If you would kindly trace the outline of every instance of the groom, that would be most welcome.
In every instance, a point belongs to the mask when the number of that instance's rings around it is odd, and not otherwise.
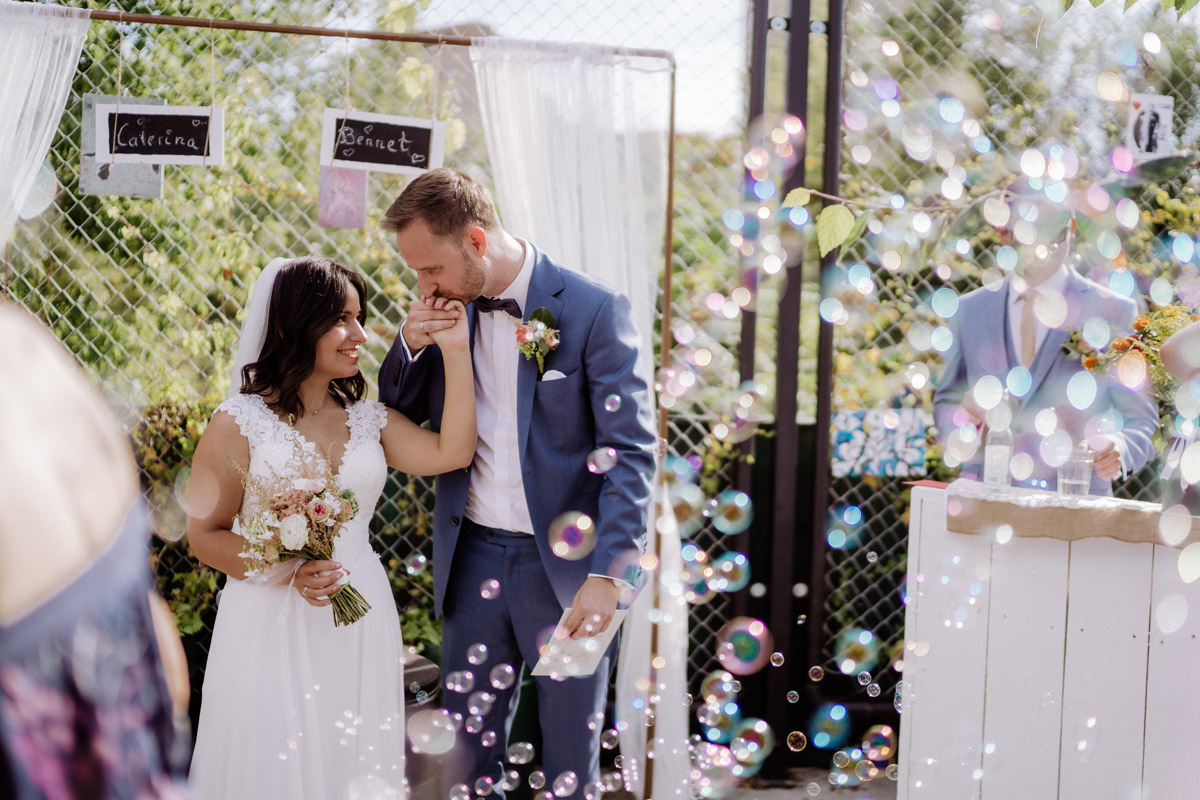
[[[647,382],[639,366],[640,338],[626,297],[562,266],[501,227],[488,190],[465,173],[437,168],[414,179],[385,213],[384,228],[395,232],[402,259],[415,274],[422,299],[414,302],[379,375],[381,401],[438,430],[444,390],[439,351],[429,334],[453,325],[455,314],[446,301],[462,300],[472,333],[479,439],[471,467],[438,476],[434,517],[435,607],[444,619],[443,675],[464,671],[474,675],[474,690],[445,692],[445,708],[465,720],[481,715],[483,724],[463,724],[454,756],[447,760],[447,788],[491,778],[498,796],[509,732],[520,688],[492,678],[494,670],[537,663],[540,646],[569,606],[564,633],[578,639],[608,628],[623,588],[636,581],[648,518],[653,461],[652,402]],[[560,680],[536,677],[546,789],[560,776],[571,792],[599,779],[599,740],[609,674],[615,653],[615,639],[594,675]],[[560,336],[541,364],[518,352],[518,325],[548,311]],[[552,549],[551,524],[565,512],[583,512],[594,522],[594,548],[588,534]],[[592,459],[587,458],[597,448],[611,448],[617,459]],[[496,696],[491,704],[475,695],[481,690]],[[486,645],[486,659],[480,662],[477,644]]]

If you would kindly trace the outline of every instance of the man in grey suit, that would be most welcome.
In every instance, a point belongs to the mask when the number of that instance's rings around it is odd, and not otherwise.
[[[1016,267],[997,288],[981,288],[964,295],[948,324],[954,336],[934,398],[935,423],[952,461],[960,457],[963,475],[981,477],[987,427],[984,407],[994,408],[998,384],[1012,391],[1013,484],[1055,489],[1057,468],[1066,448],[1084,445],[1093,452],[1094,463],[1090,494],[1110,495],[1114,478],[1142,468],[1153,454],[1152,437],[1159,424],[1156,408],[1144,385],[1126,386],[1114,377],[1088,374],[1077,360],[1062,351],[1062,345],[1073,328],[1107,326],[1111,341],[1128,334],[1137,311],[1135,302],[1083,277],[1067,261],[1074,230],[1074,215],[1067,204],[1051,202],[1038,187],[1026,186],[1008,197],[1008,220],[1002,228],[1002,240],[1017,251]],[[983,398],[976,397],[976,386],[990,387]],[[997,381],[979,381],[992,375]]]
[[[438,476],[433,525],[435,604],[444,621],[443,675],[471,672],[476,692],[462,693],[447,685],[444,708],[466,720],[447,764],[447,788],[460,785],[503,799],[500,777],[519,689],[504,678],[505,668],[537,663],[540,644],[570,606],[564,632],[577,639],[608,628],[622,590],[636,583],[649,514],[654,442],[651,393],[639,364],[640,339],[627,298],[587,277],[559,266],[530,243],[510,236],[500,225],[489,192],[469,175],[439,168],[414,179],[387,211],[384,226],[395,232],[401,256],[416,276],[422,299],[414,302],[379,376],[381,401],[438,430],[444,389],[439,351],[429,334],[452,324],[457,313],[445,301],[461,300],[471,328],[479,439],[472,467]],[[566,678],[536,677],[546,785],[565,797],[599,779],[599,740],[608,680],[615,652],[615,640],[593,676]],[[521,321],[539,317],[560,334],[542,362],[524,357],[517,348]],[[551,523],[564,512],[582,512],[593,526],[575,532],[580,542],[551,542]],[[602,447],[606,456],[589,462],[588,455]]]

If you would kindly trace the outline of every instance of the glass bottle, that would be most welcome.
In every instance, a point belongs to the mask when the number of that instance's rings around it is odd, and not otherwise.
[[[1007,389],[1003,395],[1002,403],[1003,409],[997,414],[989,414],[989,418],[993,419],[998,424],[996,428],[989,425],[986,435],[984,450],[984,465],[983,480],[986,485],[1011,486],[1010,466],[1013,452],[1014,439],[1011,428],[1010,397]]]

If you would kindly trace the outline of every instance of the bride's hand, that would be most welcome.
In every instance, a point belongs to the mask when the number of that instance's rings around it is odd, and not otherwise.
[[[310,605],[318,607],[331,605],[332,601],[327,596],[337,590],[341,577],[349,575],[349,571],[343,568],[339,562],[319,560],[317,561],[306,561],[297,569],[293,586]]]
[[[429,332],[429,336],[439,347],[443,352],[450,351],[466,352],[469,348],[469,329],[466,317],[465,308],[461,302],[454,300],[445,302],[444,308],[448,310],[452,309],[458,312],[452,326],[444,329]]]

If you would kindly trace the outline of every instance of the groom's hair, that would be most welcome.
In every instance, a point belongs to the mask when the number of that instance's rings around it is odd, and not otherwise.
[[[386,231],[399,232],[416,220],[423,220],[436,237],[458,237],[473,225],[490,231],[499,228],[499,221],[492,198],[486,187],[466,173],[448,168],[438,168],[425,173],[411,181],[385,213],[382,225]]]
[[[278,410],[298,416],[305,410],[299,396],[300,385],[311,375],[315,364],[317,341],[334,326],[343,313],[350,290],[357,292],[362,312],[359,322],[365,324],[367,297],[365,282],[359,274],[328,258],[309,256],[294,259],[280,269],[273,285],[267,319],[265,339],[258,360],[243,368],[242,393],[263,395]],[[329,393],[342,407],[365,396],[365,380],[360,371],[355,376],[331,380]]]

